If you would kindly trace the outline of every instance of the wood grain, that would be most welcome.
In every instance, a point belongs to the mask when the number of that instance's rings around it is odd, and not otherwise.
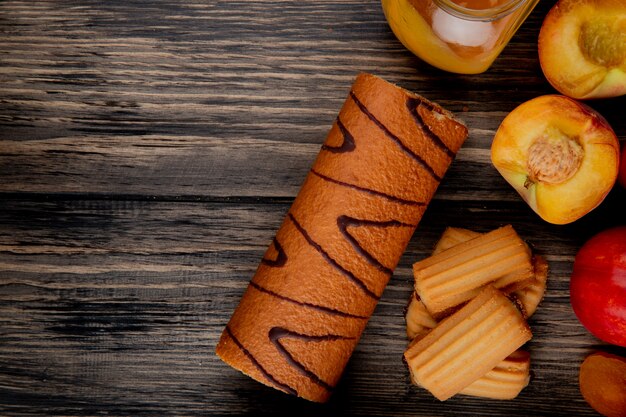
[[[263,387],[225,366],[213,356],[213,349],[223,327],[290,203],[195,203],[77,199],[3,201],[0,208],[0,249],[3,255],[0,302],[2,348],[0,352],[0,396],[2,406],[16,415],[27,415],[33,406],[48,408],[52,413],[93,414],[103,410],[113,414],[146,414],[166,412],[197,413],[208,410],[235,414],[246,411],[272,414],[297,408],[308,415],[322,410],[352,414],[369,413],[395,415],[442,415],[474,410],[482,415],[526,415],[530,408],[545,416],[570,413],[561,402],[548,401],[556,394],[573,399],[578,413],[589,412],[579,398],[575,382],[578,365],[586,353],[598,343],[578,324],[567,302],[568,277],[577,245],[595,228],[604,228],[626,199],[615,192],[603,207],[581,223],[563,228],[543,226],[520,202],[503,202],[487,207],[477,202],[434,202],[400,264],[362,338],[336,398],[324,408],[293,399]],[[441,404],[408,384],[405,367],[400,358],[405,346],[402,312],[411,291],[411,263],[426,256],[446,224],[464,225],[471,214],[486,219],[478,230],[511,220],[538,253],[545,253],[552,269],[547,295],[531,323],[535,336],[530,345],[535,380],[510,409],[512,404],[459,397]]]
[[[626,355],[626,351],[601,344],[580,326],[569,306],[568,281],[575,252],[589,236],[607,227],[622,223],[626,194],[617,188],[599,208],[575,224],[561,227],[548,225],[535,216],[489,164],[489,146],[502,117],[523,101],[553,91],[544,79],[537,60],[536,41],[540,23],[554,1],[542,1],[491,69],[480,76],[459,76],[438,71],[409,54],[388,29],[378,1],[139,1],[53,0],[49,1],[0,1],[0,415],[297,415],[596,415],[577,392],[577,372],[583,356],[598,348]],[[335,396],[328,405],[311,404],[268,389],[227,367],[213,353],[216,341],[299,188],[358,71],[369,71],[417,92],[457,113],[470,128],[470,136],[443,182],[372,317]],[[486,231],[510,222],[550,262],[548,293],[531,322],[535,337],[530,343],[534,380],[515,401],[501,402],[460,397],[441,403],[411,385],[401,357],[405,346],[403,311],[411,290],[411,263],[426,256],[446,224]],[[621,139],[626,138],[625,99],[621,98],[589,103],[607,118]]]

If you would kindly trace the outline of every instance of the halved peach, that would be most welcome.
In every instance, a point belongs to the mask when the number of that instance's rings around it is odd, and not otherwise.
[[[546,17],[541,28],[538,47],[540,62],[544,74],[552,86],[561,93],[573,98],[584,99],[614,97],[626,94],[626,0],[560,0],[550,11]]]
[[[579,384],[581,393],[587,402],[598,412],[608,417],[621,417],[626,416],[626,358],[602,352],[598,352],[588,356],[581,365],[579,376]]]
[[[605,119],[592,109],[570,98],[556,95],[539,96],[522,104],[512,111],[503,121],[495,135],[491,149],[491,158],[495,167],[539,216],[550,223],[563,224],[573,222],[599,205],[615,183],[619,164],[619,143],[615,134]]]

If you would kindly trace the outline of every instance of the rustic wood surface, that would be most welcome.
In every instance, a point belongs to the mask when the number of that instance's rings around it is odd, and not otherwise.
[[[588,237],[606,227],[624,223],[625,191],[616,188],[596,211],[570,226],[551,226],[536,217],[489,164],[489,145],[502,117],[523,101],[552,91],[538,65],[536,40],[541,22],[554,1],[542,1],[488,73],[475,76],[451,75],[432,68],[407,52],[389,31],[378,0],[254,1],[164,1],[30,0],[0,2],[0,415],[276,415],[551,416],[596,415],[578,393],[577,372],[583,357],[597,348],[626,354],[595,339],[578,323],[569,305],[568,282],[575,252]],[[213,354],[217,340],[302,182],[358,71],[369,71],[420,93],[458,114],[470,127],[470,136],[436,195],[379,304],[332,400],[326,406],[309,403],[269,389],[229,368]],[[533,381],[516,400],[500,402],[459,396],[443,403],[411,385],[401,357],[405,346],[403,311],[411,290],[411,263],[426,256],[446,224],[485,231],[510,222],[551,264],[546,298],[530,322],[535,335],[531,343]],[[625,99],[590,102],[608,119],[622,140],[626,139]]]

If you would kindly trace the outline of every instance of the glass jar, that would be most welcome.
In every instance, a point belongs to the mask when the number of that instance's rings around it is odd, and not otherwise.
[[[434,66],[447,71],[466,74],[476,74],[486,71],[533,9],[539,0],[382,0],[382,4],[388,23],[396,36],[406,48],[425,61]]]

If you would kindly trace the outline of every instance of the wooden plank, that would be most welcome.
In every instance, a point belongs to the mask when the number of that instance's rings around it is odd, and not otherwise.
[[[227,140],[216,138],[180,136],[138,137],[92,136],[11,142],[4,145],[0,160],[1,191],[42,192],[116,193],[168,196],[252,196],[295,197],[319,150],[321,144],[304,144],[254,139]],[[489,150],[472,147],[472,140],[462,149],[440,188],[436,199],[462,199],[517,200],[517,194],[500,176],[490,163]]]
[[[532,409],[534,415],[594,415],[578,394],[577,369],[583,357],[600,344],[577,322],[568,302],[568,280],[575,251],[588,235],[612,224],[625,201],[624,193],[613,193],[605,204],[579,224],[563,227],[543,225],[522,202],[433,201],[394,275],[356,351],[336,395],[328,405],[320,406],[300,401],[266,388],[222,364],[213,354],[217,339],[291,202],[243,204],[60,199],[20,201],[0,200],[0,408],[14,415],[28,415],[36,409],[59,414],[160,414],[168,412],[195,414],[281,413],[292,407],[305,415],[324,413],[395,415],[439,415],[463,413],[525,415]],[[551,269],[547,295],[531,323],[535,337],[530,343],[534,380],[515,401],[501,402],[459,397],[440,404],[424,391],[411,387],[401,358],[405,345],[403,310],[411,291],[411,263],[428,255],[441,231],[449,224],[484,231],[510,221],[549,262]]]
[[[350,1],[336,2],[279,3],[263,1],[239,3],[173,2],[122,4],[55,2],[3,2],[0,73],[0,191],[119,193],[185,195],[294,196],[339,109],[357,71],[371,71],[418,92],[456,112],[470,126],[470,137],[439,198],[514,199],[513,193],[489,165],[488,150],[494,133],[506,113],[525,100],[551,91],[538,66],[535,46],[540,14],[535,13],[489,72],[475,77],[443,73],[417,60],[397,42],[387,27],[377,1]],[[618,110],[624,107],[624,99],[593,102],[623,136],[626,121]],[[482,173],[490,179],[483,184],[467,183]],[[272,13],[277,7],[285,12]]]

